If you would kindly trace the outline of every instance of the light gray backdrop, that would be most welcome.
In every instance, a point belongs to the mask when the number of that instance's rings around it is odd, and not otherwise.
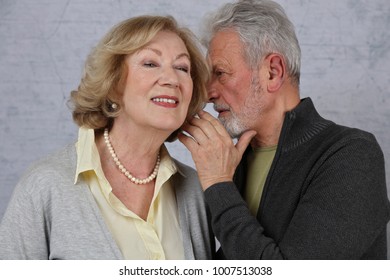
[[[28,165],[37,159],[76,139],[77,130],[66,104],[70,91],[78,86],[84,61],[91,48],[114,24],[128,17],[143,14],[171,14],[181,23],[189,27],[198,34],[202,16],[228,0],[209,1],[203,0],[144,0],[140,1],[108,0],[0,0],[0,209],[0,219],[4,212],[16,182]],[[295,25],[302,49],[302,68],[301,97],[311,96],[322,115],[344,125],[361,128],[375,134],[384,152],[388,167],[390,160],[390,92],[390,2],[385,0],[279,0]],[[193,166],[189,152],[178,142],[168,146],[171,153],[184,162]],[[390,173],[387,166],[387,180],[389,183]]]

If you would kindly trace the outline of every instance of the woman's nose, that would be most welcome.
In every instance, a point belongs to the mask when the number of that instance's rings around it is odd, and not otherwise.
[[[159,81],[160,85],[174,87],[178,87],[179,85],[179,80],[176,71],[171,67],[167,67],[162,70],[162,73]]]

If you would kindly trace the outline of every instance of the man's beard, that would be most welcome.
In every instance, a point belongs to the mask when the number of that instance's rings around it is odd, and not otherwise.
[[[230,116],[228,117],[219,117],[219,119],[231,137],[232,138],[239,138],[242,134],[244,132],[247,130],[246,124],[245,123],[241,121],[240,117],[234,112],[230,110]]]
[[[243,133],[251,128],[253,122],[261,116],[262,112],[262,105],[260,101],[263,95],[263,91],[257,79],[253,79],[251,84],[250,91],[251,91],[244,102],[244,105],[238,113],[232,111],[228,105],[222,105],[214,104],[214,108],[217,112],[218,109],[229,110],[230,115],[226,117],[219,117],[219,119],[224,126],[227,131],[232,138],[239,138]]]

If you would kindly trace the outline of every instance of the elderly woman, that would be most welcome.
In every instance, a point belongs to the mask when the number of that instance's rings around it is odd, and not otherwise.
[[[68,146],[59,152],[42,160],[29,169],[16,188],[0,228],[0,258],[7,259],[211,259],[213,242],[208,225],[203,195],[195,171],[171,157],[163,142],[175,140],[185,119],[202,108],[206,94],[205,83],[208,78],[208,70],[192,33],[178,26],[172,17],[142,16],[121,22],[108,33],[91,53],[86,62],[85,73],[77,90],[71,93],[74,120],[80,127],[77,143]]]

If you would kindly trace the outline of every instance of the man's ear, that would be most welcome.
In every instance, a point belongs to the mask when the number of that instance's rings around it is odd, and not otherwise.
[[[275,53],[271,53],[273,54],[268,55],[265,60],[268,67],[268,79],[267,88],[269,92],[275,92],[279,90],[283,83],[285,79],[286,73],[285,61],[282,55]]]

